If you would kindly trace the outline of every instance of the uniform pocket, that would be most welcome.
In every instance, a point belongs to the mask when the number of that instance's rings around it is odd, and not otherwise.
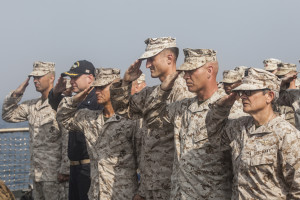
[[[250,164],[251,166],[266,165],[270,165],[274,163],[277,159],[277,152],[275,148],[264,148],[266,149],[262,149],[254,151],[251,152],[251,157]]]

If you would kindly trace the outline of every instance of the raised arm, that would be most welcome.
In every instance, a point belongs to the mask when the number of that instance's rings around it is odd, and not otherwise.
[[[66,89],[66,81],[63,77],[59,77],[58,81],[54,87],[49,93],[48,98],[49,104],[51,105],[52,109],[57,110],[59,104],[63,98],[64,96],[62,94]]]
[[[26,101],[19,105],[18,104],[20,101],[24,92],[29,84],[29,82],[30,78],[28,77],[19,87],[8,95],[5,99],[2,108],[2,118],[4,121],[11,122],[17,122],[28,121],[27,117],[29,112],[29,107],[31,103],[31,101]]]
[[[210,142],[212,144],[220,148],[225,150],[230,148],[229,145],[231,141],[230,137],[227,133],[226,130],[230,130],[234,120],[228,120],[228,117],[230,113],[231,108],[234,103],[236,99],[237,94],[233,93],[229,94],[231,95],[226,95],[210,106],[210,110],[209,110],[205,120],[206,124],[207,131]]]
[[[87,88],[87,89],[79,93],[72,97],[65,97],[61,102],[58,107],[57,116],[57,121],[63,125],[66,129],[71,130],[75,130],[79,131],[84,132],[84,123],[86,123],[88,115],[87,116],[88,109],[78,110],[77,109],[78,104],[84,100],[93,88]]]

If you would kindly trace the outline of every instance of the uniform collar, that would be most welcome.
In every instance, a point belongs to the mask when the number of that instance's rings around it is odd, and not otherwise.
[[[251,130],[249,132],[250,135],[260,134],[264,133],[265,134],[272,133],[273,131],[273,126],[281,122],[279,121],[282,120],[280,116],[278,116],[268,122],[267,124],[262,125],[259,127],[255,129],[254,119],[252,117],[251,121],[249,121],[248,125],[246,127],[247,130]]]
[[[196,95],[196,98],[195,96],[191,104],[188,109],[192,112],[200,112],[204,110],[208,110],[209,108],[209,104],[213,103],[223,96],[225,95],[225,93],[223,89],[218,89],[210,98],[200,103]]]

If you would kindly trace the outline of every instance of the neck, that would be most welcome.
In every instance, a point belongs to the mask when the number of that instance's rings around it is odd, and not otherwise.
[[[296,84],[295,86],[296,79],[294,79],[294,80],[290,82],[288,89],[296,89]]]
[[[267,123],[276,117],[276,115],[271,107],[271,106],[272,105],[268,106],[264,109],[259,111],[259,112],[253,114],[252,112],[251,114],[254,119],[254,122],[256,126],[260,126],[265,124]]]
[[[172,74],[176,72],[176,65],[172,65],[171,67],[170,65],[168,71],[164,73],[164,74],[159,77],[160,81],[163,82],[166,78],[167,76]]]
[[[48,97],[50,90],[54,87],[52,86],[50,87],[46,90],[42,92],[41,91],[42,97],[41,96],[43,102],[44,101],[48,98]]]
[[[204,101],[210,98],[218,89],[218,87],[217,82],[213,82],[215,83],[210,84],[212,83],[207,84],[207,86],[197,92],[197,96],[199,101]]]
[[[114,114],[115,113],[111,103],[111,101],[108,102],[104,105],[102,106],[104,106],[103,113],[106,118],[109,118],[113,116]]]

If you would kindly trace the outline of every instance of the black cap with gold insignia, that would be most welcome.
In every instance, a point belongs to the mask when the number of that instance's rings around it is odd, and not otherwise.
[[[70,70],[61,74],[62,77],[67,76],[74,77],[79,76],[83,74],[93,74],[91,75],[95,76],[95,69],[94,65],[90,62],[86,60],[81,60],[76,62],[75,62],[70,69]]]

